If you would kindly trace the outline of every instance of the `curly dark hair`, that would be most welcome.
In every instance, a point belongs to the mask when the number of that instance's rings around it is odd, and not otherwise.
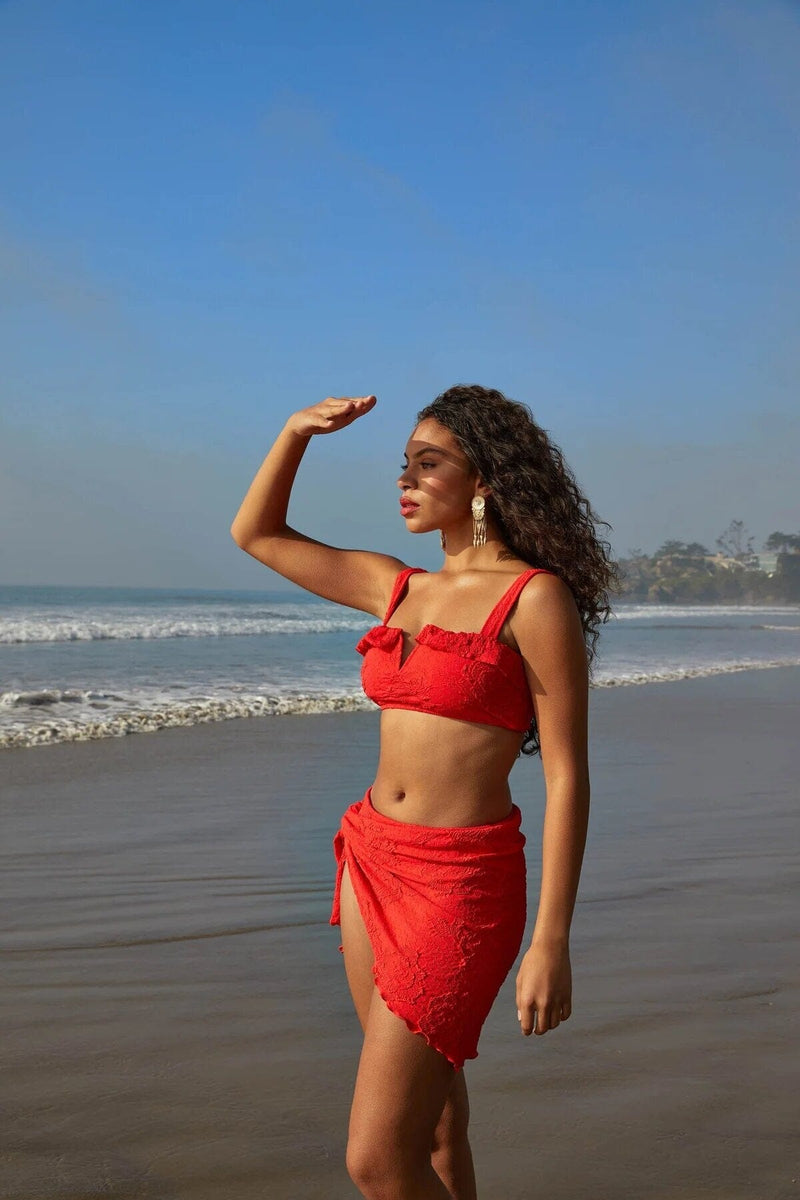
[[[529,408],[498,391],[475,385],[459,385],[449,388],[418,413],[417,421],[432,418],[452,433],[483,483],[492,489],[486,507],[509,551],[500,557],[516,557],[554,572],[568,585],[576,601],[584,633],[589,674],[591,679],[600,625],[612,614],[608,596],[620,588],[619,568],[611,556],[611,545],[598,536],[597,526],[612,527],[599,519],[581,492],[560,448],[534,420]],[[523,739],[521,752],[533,755],[541,751],[535,716]]]

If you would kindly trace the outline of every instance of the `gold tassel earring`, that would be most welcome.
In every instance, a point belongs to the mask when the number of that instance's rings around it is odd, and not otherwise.
[[[485,498],[481,496],[477,496],[472,499],[471,506],[473,521],[473,546],[478,547],[486,544]]]

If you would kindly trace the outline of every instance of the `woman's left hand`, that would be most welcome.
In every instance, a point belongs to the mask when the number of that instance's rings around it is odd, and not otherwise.
[[[571,1015],[571,1003],[572,983],[568,942],[543,943],[535,941],[524,956],[516,979],[516,997],[519,1021],[524,1035],[541,1034],[555,1028]]]

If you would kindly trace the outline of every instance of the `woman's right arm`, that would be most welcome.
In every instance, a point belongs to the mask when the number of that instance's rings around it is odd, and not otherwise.
[[[332,601],[383,617],[396,576],[405,564],[395,557],[372,552],[336,548],[317,541],[291,528],[286,521],[291,490],[300,463],[312,436],[338,431],[372,409],[377,401],[374,396],[356,398],[331,398],[291,416],[264,460],[249,489],[231,526],[231,535],[239,547],[272,569],[305,589]]]

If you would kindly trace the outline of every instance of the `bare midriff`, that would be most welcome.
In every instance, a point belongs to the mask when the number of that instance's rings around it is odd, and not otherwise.
[[[487,824],[502,820],[510,814],[512,802],[508,778],[520,749],[523,734],[502,728],[400,709],[384,709],[381,714],[381,746],[378,766],[371,794],[373,806],[381,814],[396,820],[428,826],[451,827]]]

